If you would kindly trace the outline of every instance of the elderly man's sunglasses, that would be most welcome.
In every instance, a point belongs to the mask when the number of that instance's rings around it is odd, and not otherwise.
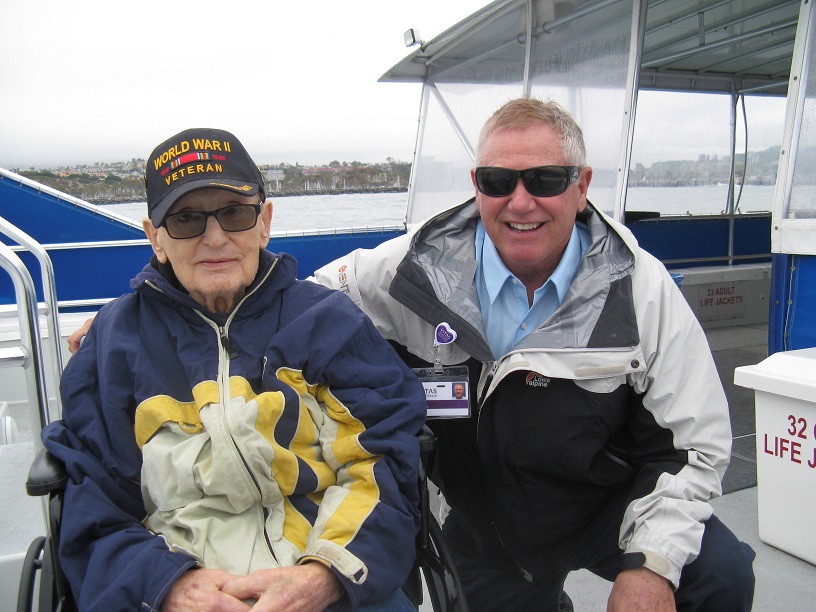
[[[579,166],[572,166],[549,165],[520,170],[497,167],[477,167],[475,171],[476,184],[479,191],[485,195],[493,197],[500,197],[510,195],[515,189],[519,178],[521,178],[526,189],[531,195],[538,197],[546,197],[555,196],[565,192],[572,183],[578,180],[579,174]]]
[[[187,239],[196,237],[205,233],[209,217],[213,215],[224,232],[239,232],[249,230],[255,226],[261,210],[261,204],[241,204],[229,206],[208,212],[200,211],[185,211],[167,215],[162,224],[171,238],[178,239]]]

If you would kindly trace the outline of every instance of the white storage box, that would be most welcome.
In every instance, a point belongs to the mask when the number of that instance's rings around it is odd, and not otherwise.
[[[741,264],[729,266],[703,266],[694,268],[672,269],[671,272],[683,274],[683,279],[680,288],[689,305],[703,328],[763,323],[768,321],[771,268],[770,262],[760,264]]]
[[[816,348],[775,353],[757,365],[735,368],[734,384],[755,390],[758,496],[758,520],[759,536],[762,541],[816,565],[816,442]]]

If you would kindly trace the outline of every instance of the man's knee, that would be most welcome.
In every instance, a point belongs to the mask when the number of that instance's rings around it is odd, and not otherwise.
[[[685,567],[681,575],[680,583],[676,596],[678,612],[696,610],[710,610],[718,612],[730,611],[751,610],[754,591],[755,579],[752,565],[756,554],[749,545],[740,541],[717,517],[713,516],[707,522],[700,554],[696,560]]]

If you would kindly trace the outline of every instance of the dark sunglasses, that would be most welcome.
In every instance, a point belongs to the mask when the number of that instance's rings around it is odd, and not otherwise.
[[[224,232],[239,232],[249,230],[255,226],[261,210],[261,204],[242,204],[229,206],[208,212],[200,211],[185,211],[168,215],[164,220],[162,224],[171,238],[178,239],[187,239],[196,237],[205,233],[209,217],[214,216]]]
[[[497,167],[477,167],[475,171],[476,184],[479,191],[485,195],[493,197],[500,197],[510,195],[515,189],[519,178],[521,178],[526,189],[531,195],[538,197],[546,197],[555,196],[565,192],[572,183],[578,180],[580,168],[576,166],[547,165],[523,170],[519,170]]]

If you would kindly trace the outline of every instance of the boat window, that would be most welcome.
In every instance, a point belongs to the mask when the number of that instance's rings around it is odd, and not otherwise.
[[[619,168],[628,117],[626,89],[632,27],[632,2],[617,2],[589,5],[583,0],[568,0],[561,2],[533,2],[531,26],[527,26],[527,2],[498,4],[457,30],[457,35],[448,39],[443,36],[424,59],[427,72],[423,96],[423,109],[408,214],[409,225],[442,208],[451,206],[475,195],[468,171],[474,166],[479,130],[492,112],[508,100],[526,95],[557,101],[576,117],[584,130],[589,162],[594,171],[590,195],[591,202],[610,214],[615,206],[616,183],[622,178]]]
[[[662,216],[715,215],[728,214],[732,207],[738,214],[772,210],[785,113],[785,98],[753,95],[735,98],[727,94],[687,93],[645,90],[639,93],[626,204],[626,211],[657,211]],[[734,137],[733,176],[732,181],[732,100],[736,100]]]
[[[594,169],[588,197],[601,210],[611,214],[615,205],[616,184],[621,174],[618,170],[620,166],[622,140],[627,128],[626,91],[632,23],[632,7],[630,3],[620,2],[592,12],[579,12],[579,6],[587,3],[573,2],[571,15],[581,16],[536,38],[533,52],[531,96],[539,98],[556,100],[574,116],[583,130],[586,143],[588,164]]]
[[[796,146],[794,168],[790,200],[785,216],[788,219],[816,219],[816,62],[812,61],[816,52],[811,51],[806,84],[804,102],[801,117],[801,129]],[[812,49],[814,35],[811,29],[809,34]]]
[[[816,243],[813,238],[816,227],[816,131],[816,39],[816,30],[813,26],[816,15],[816,8],[813,3],[802,3],[802,14],[797,27],[797,43],[794,49],[789,82],[789,98],[782,151],[780,155],[779,187],[775,193],[771,232],[773,253],[816,255]]]

